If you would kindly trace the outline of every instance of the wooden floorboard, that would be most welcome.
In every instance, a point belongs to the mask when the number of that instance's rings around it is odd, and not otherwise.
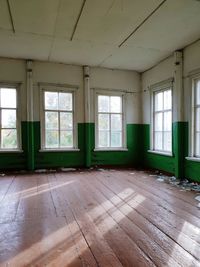
[[[96,266],[109,267],[128,266],[132,267],[149,266],[169,266],[173,267],[180,266],[184,267],[195,266],[200,266],[200,210],[197,206],[194,192],[185,192],[168,184],[158,182],[149,172],[133,170],[84,170],[62,173],[10,175],[0,178],[0,266],[53,266],[57,267],[68,266],[76,267],[83,266]]]

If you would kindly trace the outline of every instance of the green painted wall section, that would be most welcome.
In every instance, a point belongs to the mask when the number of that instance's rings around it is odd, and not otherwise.
[[[147,151],[150,149],[150,125],[148,124],[144,124],[143,127],[143,143],[144,141],[143,148],[143,166],[145,167],[162,170],[170,173],[174,173],[175,171],[174,158],[172,157],[156,154],[154,154]]]

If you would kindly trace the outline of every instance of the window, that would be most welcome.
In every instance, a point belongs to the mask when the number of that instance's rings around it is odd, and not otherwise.
[[[153,150],[158,151],[169,153],[173,152],[172,151],[172,90],[169,88],[165,88],[167,89],[156,91],[154,91],[153,96]]]
[[[193,153],[195,157],[200,157],[200,78],[194,80],[194,121],[194,144]]]
[[[97,149],[119,149],[124,147],[124,127],[123,123],[124,119],[123,108],[123,99],[122,95],[111,95],[113,96],[107,95],[97,95],[97,130],[96,132],[97,136],[96,145]]]
[[[44,116],[43,121],[44,127],[43,138],[44,142],[43,147],[45,149],[67,149],[74,148],[75,144],[74,131],[74,95],[72,92],[58,91],[44,91]]]
[[[11,88],[1,87],[0,90],[0,128],[0,149],[3,150],[16,150],[19,148],[17,122],[17,92],[16,88]]]

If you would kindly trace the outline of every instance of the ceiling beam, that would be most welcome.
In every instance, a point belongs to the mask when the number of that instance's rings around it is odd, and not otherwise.
[[[83,0],[80,11],[79,13],[74,27],[73,30],[70,40],[71,41],[72,41],[76,31],[80,18],[83,12],[84,7],[87,0]]]
[[[163,7],[163,4],[168,0],[164,0],[148,15],[132,32],[119,44],[118,48],[119,46],[119,49],[122,45],[123,46],[126,41],[136,33],[134,32],[137,32],[142,25],[158,10],[162,5]]]
[[[9,0],[7,0],[7,4],[9,13],[10,20],[12,27],[13,33],[17,32],[15,30],[15,28],[13,18],[11,10],[11,8]]]

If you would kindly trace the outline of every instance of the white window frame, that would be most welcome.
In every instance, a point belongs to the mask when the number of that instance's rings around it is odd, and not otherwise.
[[[198,157],[195,153],[196,139],[195,133],[196,135],[195,127],[196,129],[196,108],[199,107],[200,107],[200,105],[196,105],[195,101],[196,95],[196,82],[199,81],[200,81],[200,72],[193,74],[190,77],[191,90],[192,94],[191,101],[191,113],[190,118],[191,116],[191,121],[189,127],[189,157],[186,157],[186,159],[197,161],[200,161],[200,154]]]
[[[126,127],[127,122],[126,121],[126,112],[125,108],[126,98],[126,93],[121,91],[110,90],[98,89],[100,90],[95,90],[95,147],[94,151],[128,151],[127,146]],[[120,147],[99,147],[98,144],[98,96],[101,96],[99,95],[106,96],[120,96],[122,99],[122,141],[122,146]]]
[[[48,85],[44,86],[41,86],[40,91],[40,109],[41,129],[41,147],[40,152],[61,152],[80,151],[80,149],[78,149],[78,140],[77,127],[76,108],[76,93],[78,88],[62,86],[52,85]],[[44,94],[45,92],[49,92],[68,93],[72,93],[72,97],[73,101],[72,103],[73,107],[72,109],[73,117],[73,147],[65,148],[46,148],[45,143],[45,99]]]
[[[155,136],[154,132],[155,124],[154,119],[155,121],[155,102],[154,104],[155,97],[155,93],[164,91],[171,90],[172,98],[172,106],[170,110],[168,110],[172,112],[172,124],[173,122],[173,78],[170,78],[170,79],[160,82],[150,86],[150,94],[151,110],[150,129],[150,150],[148,150],[148,152],[162,155],[171,156],[169,157],[173,156],[173,128],[171,131],[171,141],[172,139],[171,146],[171,150],[169,151],[162,150],[158,150],[154,148],[155,144]],[[166,112],[167,110],[165,111],[161,111],[162,113]]]
[[[0,88],[16,89],[16,121],[17,139],[17,148],[1,148],[0,146],[0,153],[7,153],[11,152],[13,153],[18,152],[16,153],[20,152],[20,153],[24,151],[22,151],[21,134],[21,119],[20,114],[21,116],[20,103],[20,83],[12,83],[8,82],[4,83],[0,82]],[[1,122],[1,110],[3,109],[5,109],[0,106],[0,124]],[[0,129],[0,142],[1,142],[1,131]],[[2,128],[0,125],[0,128],[1,130]],[[13,108],[9,108],[7,109],[11,109]]]

